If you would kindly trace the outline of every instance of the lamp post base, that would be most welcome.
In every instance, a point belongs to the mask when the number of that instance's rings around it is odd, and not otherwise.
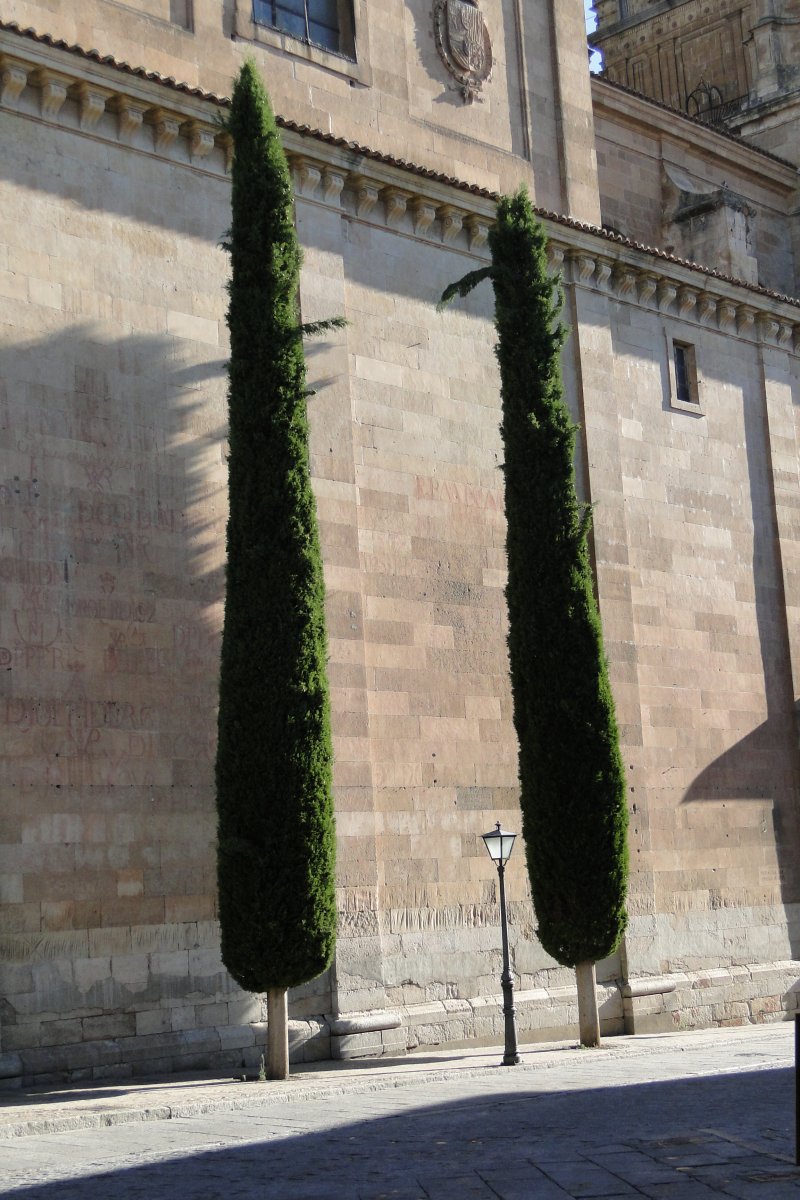
[[[504,1016],[504,1056],[501,1064],[505,1066],[517,1065],[521,1061],[517,1049],[517,1039],[515,1017],[515,1008],[513,998],[513,981],[507,963],[501,981],[504,1000],[503,1010]]]

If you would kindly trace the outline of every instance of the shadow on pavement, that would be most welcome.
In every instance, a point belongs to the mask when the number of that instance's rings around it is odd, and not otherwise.
[[[211,1114],[200,1117],[17,1139],[0,1144],[0,1162],[5,1164],[3,1193],[19,1200],[86,1200],[97,1197],[185,1200],[405,1200],[555,1200],[587,1196],[640,1196],[698,1200],[720,1196],[800,1197],[800,1171],[793,1166],[793,1070],[773,1069],[604,1088],[548,1087],[548,1071],[535,1075],[535,1091],[518,1076],[512,1089],[504,1079],[448,1081],[431,1087],[421,1083],[388,1091]]]

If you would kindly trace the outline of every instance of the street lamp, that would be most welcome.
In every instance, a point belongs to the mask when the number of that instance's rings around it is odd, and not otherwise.
[[[488,853],[497,866],[499,881],[503,966],[501,981],[504,1002],[503,1007],[505,1031],[505,1049],[502,1065],[517,1065],[520,1059],[517,1049],[517,1039],[515,1023],[515,1010],[513,1000],[513,983],[509,962],[507,920],[504,881],[505,865],[512,851],[516,835],[502,829],[499,821],[494,830],[482,835]]]

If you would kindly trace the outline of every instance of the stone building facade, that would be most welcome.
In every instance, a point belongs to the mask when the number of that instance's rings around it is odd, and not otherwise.
[[[596,7],[598,27],[591,40],[603,53],[606,76],[672,107],[742,134],[747,140],[798,162],[798,115],[800,111],[800,3],[796,0],[751,0],[744,4],[727,0],[621,0],[598,0]]]
[[[0,23],[0,304],[2,845],[0,849],[0,1075],[9,1082],[254,1063],[264,1036],[261,998],[240,992],[222,967],[216,922],[213,770],[217,663],[224,595],[226,258],[219,246],[228,222],[230,145],[220,118],[242,57],[253,54],[274,98],[295,180],[304,320],[345,314],[348,326],[309,348],[311,450],[326,572],[334,733],[340,932],[332,970],[290,996],[294,1057],[378,1055],[441,1042],[496,1038],[501,1031],[497,877],[479,839],[496,819],[518,828],[516,762],[505,645],[503,484],[490,288],[440,315],[433,306],[446,283],[484,262],[496,196],[526,182],[548,228],[551,260],[566,282],[564,380],[580,432],[579,487],[594,506],[593,559],[630,788],[630,927],[619,953],[599,968],[602,1022],[608,1033],[779,1018],[794,1007],[798,974],[798,695],[800,691],[799,348],[797,167],[784,158],[587,73],[582,5],[400,0],[277,4],[248,0],[86,0],[81,5],[9,0]],[[520,852],[508,878],[519,1022],[526,1036],[554,1036],[576,1025],[574,978],[539,947]]]

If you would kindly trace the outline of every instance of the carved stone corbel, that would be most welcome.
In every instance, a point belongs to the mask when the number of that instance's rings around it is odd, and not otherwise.
[[[81,130],[85,132],[94,128],[103,114],[113,93],[106,89],[80,81],[69,89],[72,96],[76,99],[79,109]]]
[[[771,343],[777,343],[780,329],[780,322],[776,319],[766,314],[759,314],[757,318],[757,329],[759,340]]]
[[[738,305],[736,308],[736,324],[737,332],[741,335],[752,335],[754,331],[756,314],[754,309],[746,305]]]
[[[450,243],[456,239],[462,230],[464,218],[464,213],[450,205],[439,206],[438,215],[441,221],[442,231],[442,238],[445,243]]]
[[[565,259],[565,252],[562,247],[556,246],[549,242],[547,248],[547,269],[550,274],[554,275],[558,274],[562,271]]]
[[[464,224],[468,232],[469,246],[471,251],[475,252],[483,248],[487,243],[490,224],[487,219],[474,215],[472,215],[466,218]]]
[[[147,113],[146,118],[147,122],[153,126],[154,146],[158,153],[165,154],[175,142],[180,132],[180,122],[178,118],[160,108],[156,108]]]
[[[26,65],[20,61],[4,56],[0,68],[0,104],[6,107],[15,107],[17,102],[27,83],[29,71]]]
[[[118,131],[119,139],[131,140],[142,126],[146,110],[143,104],[123,95],[115,97],[112,102],[111,107],[117,113]]]
[[[356,215],[363,219],[368,217],[377,203],[380,189],[377,184],[360,176],[354,176],[351,181],[355,193],[356,209]]]
[[[711,325],[716,323],[718,303],[715,297],[705,292],[699,295],[697,303],[699,320],[704,324]]]
[[[613,275],[613,284],[617,294],[621,297],[626,297],[635,296],[637,285],[637,277],[636,272],[624,265],[618,264],[614,270]]]
[[[198,122],[191,122],[188,132],[189,149],[191,158],[199,160],[208,156],[213,150],[215,143],[215,131],[213,127],[203,125]]]
[[[67,97],[69,85],[69,78],[56,72],[41,68],[31,74],[30,81],[40,89],[40,110],[42,115],[52,119],[57,116]]]
[[[313,198],[319,189],[322,181],[322,167],[303,156],[291,156],[291,168],[295,189],[298,194],[306,198]]]
[[[596,288],[605,291],[612,274],[612,263],[605,259],[599,259],[597,263],[594,283]]]
[[[675,284],[668,280],[663,279],[658,282],[657,289],[657,300],[659,308],[663,311],[669,312],[676,299],[678,290]]]
[[[386,187],[381,193],[384,204],[386,224],[395,227],[401,223],[405,215],[409,198],[409,193],[395,187]]]
[[[588,284],[594,275],[596,266],[596,260],[590,255],[579,253],[574,256],[572,260],[577,274],[577,281],[583,284]]]
[[[322,178],[322,185],[323,197],[326,202],[333,206],[339,205],[345,181],[345,175],[343,171],[338,170],[331,168],[324,168]]]
[[[736,323],[737,313],[737,307],[733,302],[726,300],[721,300],[718,306],[718,321],[721,329],[733,329]]]
[[[640,274],[638,282],[638,294],[639,302],[643,305],[648,304],[656,293],[657,289],[657,280],[655,276],[647,274]]]
[[[436,217],[436,206],[432,203],[422,197],[418,197],[411,201],[411,207],[414,219],[414,231],[417,236],[425,236],[428,232]]]

